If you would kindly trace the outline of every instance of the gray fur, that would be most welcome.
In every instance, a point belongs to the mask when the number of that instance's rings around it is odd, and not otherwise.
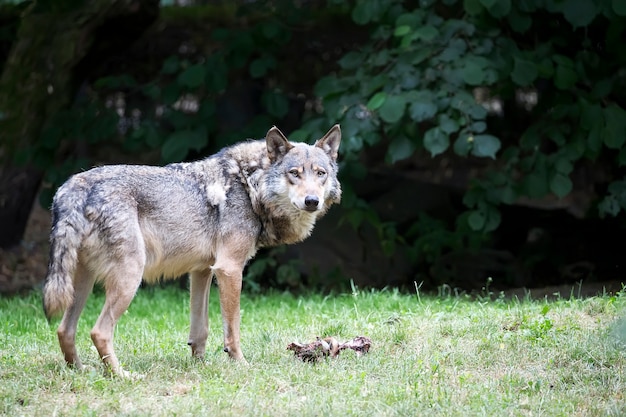
[[[114,326],[130,303],[142,279],[149,282],[177,277],[189,272],[191,277],[191,328],[189,342],[194,356],[204,355],[207,334],[206,303],[211,276],[215,275],[218,281],[224,326],[225,350],[235,359],[243,359],[239,345],[239,301],[242,269],[259,248],[298,242],[309,236],[317,219],[324,215],[331,205],[340,201],[341,189],[337,177],[337,151],[341,136],[339,125],[335,126],[314,145],[289,142],[277,128],[270,129],[265,140],[241,142],[201,161],[172,164],[164,167],[121,165],[99,167],[73,176],[59,188],[53,200],[50,262],[43,293],[44,309],[48,318],[65,311],[57,333],[67,363],[81,367],[74,344],[77,320],[95,281],[103,282],[106,292],[105,306],[92,332],[92,338],[105,364],[114,374],[123,374],[113,350],[112,342]]]

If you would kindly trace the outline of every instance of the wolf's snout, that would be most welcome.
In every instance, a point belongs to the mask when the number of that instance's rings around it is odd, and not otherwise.
[[[316,196],[308,195],[310,196],[306,196],[304,201],[305,205],[305,209],[308,211],[314,211],[318,209],[319,202],[319,198]]]

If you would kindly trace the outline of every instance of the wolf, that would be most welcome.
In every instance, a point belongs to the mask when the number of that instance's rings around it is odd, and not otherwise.
[[[164,166],[126,165],[101,166],[72,176],[58,189],[53,199],[50,257],[43,293],[44,312],[48,320],[64,312],[56,333],[66,362],[71,366],[82,368],[75,344],[77,322],[95,282],[102,282],[105,292],[105,301],[100,315],[91,331],[91,338],[109,375],[127,376],[114,351],[113,338],[116,323],[129,306],[142,280],[149,282],[190,274],[190,329],[188,342],[193,357],[204,357],[208,333],[208,298],[211,281],[215,276],[218,286],[223,327],[224,349],[233,360],[245,360],[240,347],[240,298],[243,268],[259,248],[299,242],[310,235],[317,220],[341,199],[337,160],[341,136],[340,125],[335,125],[313,145],[289,141],[277,127],[271,127],[264,139],[240,142],[200,161],[177,163]]]

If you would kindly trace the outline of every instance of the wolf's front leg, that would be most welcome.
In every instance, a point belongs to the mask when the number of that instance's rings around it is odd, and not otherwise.
[[[190,273],[190,332],[188,342],[192,352],[192,356],[199,358],[203,358],[205,354],[208,331],[208,295],[209,297],[212,274],[211,270],[205,270],[203,271],[197,271]]]
[[[231,358],[237,360],[244,360],[240,345],[240,297],[242,285],[242,278],[243,262],[230,260],[218,260],[213,269],[216,275],[220,296],[220,304],[223,323],[224,339],[224,351],[228,353]]]

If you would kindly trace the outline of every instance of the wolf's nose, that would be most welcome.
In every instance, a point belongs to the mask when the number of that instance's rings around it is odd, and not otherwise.
[[[314,196],[306,196],[305,199],[304,204],[305,202],[305,208],[310,211],[313,211],[317,209],[319,202],[319,201],[318,197]]]

